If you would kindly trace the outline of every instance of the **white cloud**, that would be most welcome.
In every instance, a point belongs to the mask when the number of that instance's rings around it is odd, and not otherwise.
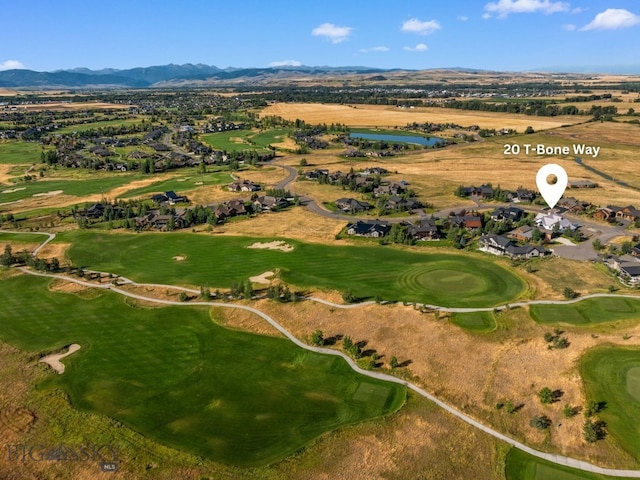
[[[496,2],[490,2],[486,4],[484,8],[486,12],[485,15],[489,14],[497,14],[498,18],[504,18],[513,13],[533,13],[540,12],[546,14],[550,14],[558,12],[565,12],[569,10],[569,4],[561,1],[541,0],[499,0]],[[490,18],[484,16],[483,14],[483,18]]]
[[[580,29],[581,31],[596,30],[612,30],[631,27],[640,24],[640,16],[634,14],[624,9],[608,9],[596,15],[593,21]]]
[[[423,43],[419,43],[421,44],[418,44],[414,47],[409,47],[407,46],[403,47],[403,50],[408,51],[416,52],[420,52],[427,51],[428,49],[427,45]]]
[[[565,30],[568,31],[575,31],[577,27],[573,24],[565,24],[561,27]]]
[[[459,16],[458,15],[457,20],[464,22],[468,21],[469,17],[467,16]]]
[[[324,37],[330,40],[332,43],[337,44],[342,42],[348,38],[350,34],[353,29],[350,27],[339,26],[331,23],[323,23],[317,27],[312,30],[312,35]]]
[[[581,13],[587,10],[586,8],[578,7],[571,9],[571,14],[576,14]]]
[[[269,67],[281,67],[286,66],[297,67],[302,65],[303,64],[299,61],[295,60],[284,60],[280,61],[274,61],[270,63],[269,62]]]
[[[1,63],[0,64],[0,71],[10,70],[15,69],[24,69],[27,67],[19,61],[15,60],[7,60]]]
[[[491,14],[487,13],[484,13],[482,16],[483,19],[488,19],[492,18]]]
[[[416,33],[422,35],[428,35],[442,28],[438,21],[434,20],[426,21],[421,21],[417,18],[413,18],[406,21],[402,24],[401,31],[411,33]]]
[[[385,52],[389,51],[389,48],[385,46],[375,46],[377,47],[359,49],[361,50],[359,51],[363,53],[376,52]]]

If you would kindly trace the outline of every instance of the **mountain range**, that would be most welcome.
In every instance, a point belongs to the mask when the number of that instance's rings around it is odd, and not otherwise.
[[[386,72],[390,70],[362,67],[328,67],[288,66],[264,68],[230,68],[222,69],[215,66],[200,64],[188,64],[180,65],[170,64],[159,66],[143,67],[121,70],[108,68],[99,70],[92,70],[85,68],[44,72],[22,69],[0,71],[0,87],[9,88],[35,87],[42,88],[141,88],[171,86],[183,86],[199,84],[216,83],[227,81],[236,83],[242,79],[254,84],[260,79],[277,77],[284,78],[298,75],[318,75],[327,74],[338,75]]]

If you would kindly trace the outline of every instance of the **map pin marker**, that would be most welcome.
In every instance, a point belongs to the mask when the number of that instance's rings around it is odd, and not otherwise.
[[[568,176],[565,170],[559,164],[547,164],[540,168],[537,174],[536,179],[537,187],[546,203],[552,208],[555,206],[562,196],[568,184]],[[550,175],[554,175],[557,180],[555,184],[549,184],[547,180]]]

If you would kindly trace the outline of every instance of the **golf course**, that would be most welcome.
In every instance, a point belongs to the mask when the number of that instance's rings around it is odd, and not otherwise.
[[[59,352],[72,343],[80,345],[82,349],[63,359],[66,369],[63,375],[51,374],[38,389],[64,389],[76,408],[106,415],[163,444],[223,463],[244,466],[264,465],[282,459],[327,431],[396,411],[405,401],[405,387],[358,375],[342,358],[314,353],[297,347],[288,340],[226,329],[215,323],[207,307],[170,307],[148,308],[131,306],[116,294],[91,290],[74,294],[51,291],[47,288],[50,280],[28,276],[18,276],[3,280],[0,292],[0,339],[33,354],[36,359],[43,353]]]
[[[273,240],[261,238],[194,235],[182,233],[160,234],[104,234],[87,231],[75,231],[59,235],[60,241],[71,243],[67,256],[75,266],[119,274],[139,282],[181,284],[228,288],[231,284],[265,272],[279,270],[282,280],[297,287],[335,289],[341,291],[351,290],[356,297],[363,298],[381,297],[385,300],[421,302],[452,307],[488,307],[514,300],[525,293],[527,285],[520,277],[496,263],[477,256],[459,255],[448,253],[418,253],[391,247],[369,246],[335,246],[280,239],[293,247],[292,251],[246,248],[253,244]],[[173,257],[182,257],[183,261],[177,262]]]
[[[508,453],[506,459],[505,474],[507,480],[610,480],[617,477],[602,475],[595,473],[578,470],[552,463],[542,459],[533,456],[517,448],[511,448]]]
[[[638,433],[640,426],[640,349],[609,346],[604,346],[589,351],[581,360],[580,369],[584,382],[587,398],[597,402],[606,402],[606,408],[597,415],[607,422],[608,433],[615,437],[621,447],[636,458],[640,460],[640,437]]]
[[[601,297],[599,298],[589,298],[575,303],[559,305],[534,305],[530,307],[531,316],[538,322],[542,324],[568,324],[579,326],[597,325],[602,323],[629,320],[637,320],[640,316],[640,297],[636,300],[629,298]]]

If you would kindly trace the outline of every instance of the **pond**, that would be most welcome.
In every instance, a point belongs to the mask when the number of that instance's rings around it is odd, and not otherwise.
[[[350,133],[350,137],[353,138],[363,139],[375,141],[384,141],[394,143],[408,143],[417,144],[430,147],[444,140],[438,137],[426,137],[414,135],[398,135],[388,134],[366,133],[356,133]]]

